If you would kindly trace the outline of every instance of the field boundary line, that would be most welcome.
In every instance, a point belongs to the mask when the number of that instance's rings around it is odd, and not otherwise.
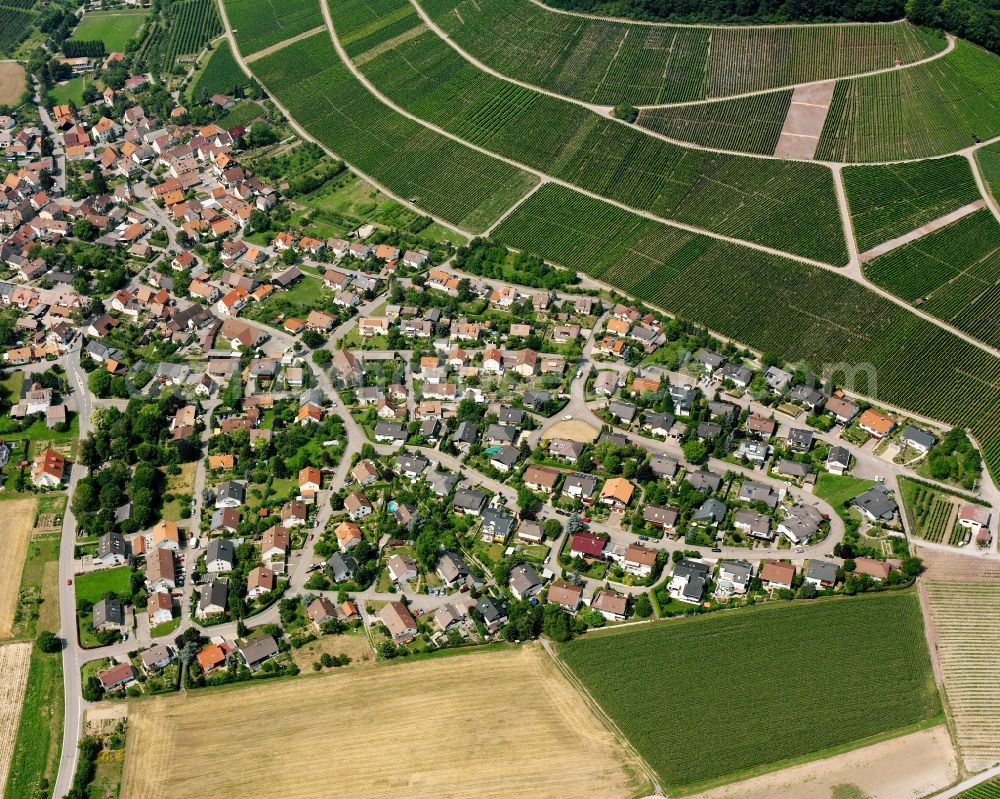
[[[265,90],[271,100],[288,121],[292,128],[299,137],[318,146],[330,156],[343,162],[346,167],[379,190],[408,209],[420,215],[429,217],[445,228],[471,239],[478,234],[460,227],[423,209],[406,199],[400,196],[383,184],[352,164],[307,132],[267,86],[247,65],[246,61],[239,49],[229,21],[223,0],[215,0],[224,29],[223,35],[229,42],[235,60],[247,77],[257,81]]]
[[[548,179],[540,179],[535,186],[513,204],[483,232],[482,236],[487,237],[491,235],[495,229],[514,213],[543,186],[550,182]]]
[[[319,33],[323,30],[323,26],[320,25],[277,43],[257,51],[245,57],[245,61],[249,63],[277,52],[285,47]]]
[[[635,748],[617,725],[593,697],[583,684],[566,664],[561,661],[552,644],[548,639],[540,638],[542,647],[550,657],[556,668],[570,684],[580,695],[584,702],[596,716],[601,723],[605,725],[623,748],[633,756],[642,767],[651,783],[656,796],[668,796],[660,784],[657,775]]]
[[[861,253],[860,258],[862,264],[866,263],[903,246],[909,243],[916,241],[988,206],[986,200],[981,198],[952,211],[900,236],[898,236]]]

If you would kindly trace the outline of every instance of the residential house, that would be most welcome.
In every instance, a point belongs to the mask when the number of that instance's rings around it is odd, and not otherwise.
[[[394,642],[399,643],[408,643],[416,636],[418,629],[417,624],[407,607],[402,602],[390,601],[378,613],[378,617],[385,627]]]
[[[625,621],[627,613],[628,597],[611,589],[601,588],[596,593],[590,605],[591,608],[600,612],[607,621]]]
[[[204,619],[211,616],[221,615],[226,612],[228,599],[228,587],[225,582],[213,581],[202,586],[201,593],[196,609],[195,614],[198,619]]]
[[[765,588],[769,590],[786,589],[791,589],[796,571],[795,565],[789,563],[771,560],[764,560],[760,568],[759,577]]]
[[[247,667],[252,671],[256,671],[266,662],[276,657],[279,653],[279,648],[274,638],[268,634],[249,642],[239,648],[239,656]]]
[[[371,503],[363,493],[355,491],[348,494],[344,501],[344,507],[351,519],[355,521],[371,514],[374,509]]]
[[[825,589],[832,588],[836,585],[838,573],[838,567],[835,563],[818,559],[810,559],[804,577],[805,583],[811,584],[820,589]]]
[[[509,588],[516,599],[523,600],[532,597],[542,590],[542,581],[535,571],[530,565],[522,564],[512,569],[509,578]]]
[[[569,613],[575,613],[581,604],[583,593],[583,587],[563,581],[558,580],[553,582],[548,586],[547,598],[547,602],[558,606]]]
[[[407,555],[398,553],[395,553],[388,558],[387,565],[387,569],[390,577],[396,584],[415,579],[419,574],[419,570],[418,565],[415,560]]]
[[[669,595],[673,598],[691,604],[700,604],[710,572],[708,565],[688,558],[682,558],[675,565],[668,587]]]

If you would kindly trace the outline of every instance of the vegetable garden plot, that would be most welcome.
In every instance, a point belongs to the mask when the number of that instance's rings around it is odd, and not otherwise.
[[[710,328],[762,352],[775,352],[788,362],[806,361],[821,373],[833,363],[871,364],[878,384],[869,388],[883,401],[952,424],[968,427],[982,447],[984,458],[995,476],[1000,472],[1000,361],[956,336],[912,314],[849,279],[832,272],[665,226],[558,186],[544,185],[497,228],[493,236],[509,246],[537,253],[555,263],[587,273],[681,317]],[[860,378],[855,389],[862,393],[869,389]]]
[[[322,32],[254,62],[254,72],[303,127],[340,156],[402,197],[411,200],[427,211],[471,231],[481,231],[532,188],[534,177],[431,131],[393,111],[370,94],[339,59],[326,32]]]

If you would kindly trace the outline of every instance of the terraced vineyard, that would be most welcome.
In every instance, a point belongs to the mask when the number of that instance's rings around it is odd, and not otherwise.
[[[867,263],[864,267],[865,275],[876,284],[911,302],[921,301],[922,308],[932,314],[992,345],[1000,345],[1000,326],[996,323],[1000,315],[1000,226],[989,210],[983,209],[939,230]]]
[[[976,155],[979,167],[983,177],[995,202],[1000,202],[1000,141],[977,151]]]
[[[904,507],[906,511],[911,534],[932,543],[939,543],[943,541],[955,514],[956,504],[947,494],[938,491],[931,487],[900,476],[899,483]]]
[[[936,632],[938,653],[946,697],[954,724],[957,742],[968,769],[979,770],[995,763],[1000,756],[1000,682],[996,678],[996,643],[1000,638],[1000,580],[964,578],[960,579],[930,579],[925,582],[930,611]],[[986,793],[982,796],[998,795]]]
[[[665,226],[555,185],[544,185],[497,228],[493,236],[509,246],[534,252],[558,264],[577,269],[644,300],[764,352],[775,352],[789,362],[806,361],[820,372],[841,372],[843,364],[870,364],[877,379],[877,386],[868,386],[860,373],[854,391],[875,393],[882,400],[949,423],[970,427],[984,450],[984,457],[995,475],[1000,467],[1000,360],[835,273]]]
[[[233,95],[234,87],[247,85],[249,81],[232,54],[228,40],[223,40],[209,57],[201,72],[195,77],[192,88],[192,96],[199,99],[202,94],[212,95],[218,93]]]
[[[561,657],[670,789],[696,790],[697,784],[809,754],[933,718],[940,711],[917,598],[913,593],[873,595],[846,600],[782,604],[646,626],[631,631],[587,636],[560,646]],[[733,718],[750,720],[734,735],[720,735]],[[795,679],[773,679],[778,664],[796,675]],[[622,651],[629,651],[628,668],[622,668]],[[732,664],[712,669],[708,664]]]
[[[634,23],[582,18],[554,13],[524,0],[420,0],[423,9],[464,49],[500,73],[587,102],[609,105],[625,102],[640,105],[696,100],[780,87],[893,66],[897,57],[909,64],[944,48],[943,38],[905,24],[886,25],[810,26],[781,28],[725,27],[716,28]]]
[[[322,32],[254,62],[253,67],[262,82],[309,133],[366,174],[370,175],[401,197],[411,199],[423,209],[468,230],[481,231],[532,188],[535,179],[528,174],[431,131],[402,116],[379,101],[360,84],[338,57],[326,32]]]
[[[954,51],[939,59],[914,67],[857,79],[840,81],[837,85],[816,154],[817,159],[837,161],[864,162],[920,158],[953,152],[1000,134],[1000,57],[960,40]]]
[[[406,40],[393,30],[395,45],[360,64],[360,69],[385,96],[422,120],[426,120],[475,145],[634,208],[725,234],[835,264],[846,263],[847,256],[830,170],[819,165],[716,154],[684,148],[647,135],[635,129],[572,104],[496,78],[474,67],[430,30]],[[348,39],[357,33],[350,23],[359,16],[352,11],[358,0],[339,5],[333,21]],[[385,12],[389,17],[408,0],[387,1]],[[376,34],[367,35],[368,52],[377,47]]]
[[[851,211],[851,217],[859,249],[863,252],[879,244],[907,233],[922,225],[981,198],[968,161],[963,156],[880,166],[848,167],[842,171]]]
[[[248,55],[322,25],[323,21],[317,0],[224,0],[227,14],[241,52]]]
[[[678,140],[715,148],[771,155],[777,144],[790,103],[792,91],[786,90],[742,98],[690,105],[672,106],[641,110],[636,124]]]

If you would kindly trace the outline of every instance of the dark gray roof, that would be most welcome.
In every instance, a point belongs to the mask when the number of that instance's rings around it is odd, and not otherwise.
[[[506,512],[490,507],[484,510],[481,515],[483,527],[492,531],[495,536],[501,536],[505,537],[512,532],[516,524],[516,518]]]
[[[692,517],[695,520],[710,520],[716,522],[722,521],[726,514],[726,505],[717,499],[713,498],[709,498],[696,510]]]
[[[494,460],[508,467],[514,466],[520,457],[520,450],[512,446],[506,445],[501,447],[500,451],[491,455],[491,460]]]
[[[406,427],[400,423],[382,420],[377,423],[374,431],[376,438],[384,437],[396,440],[405,440],[406,436]]]
[[[120,600],[116,597],[109,597],[99,600],[93,607],[93,627],[98,628],[105,624],[112,624],[120,626],[124,625],[124,609]]]
[[[511,588],[522,595],[540,587],[542,582],[540,578],[531,566],[526,564],[523,564],[516,567],[511,571],[509,581]]]
[[[830,449],[828,455],[827,462],[839,464],[845,467],[849,466],[851,457],[850,452],[846,447],[840,446],[835,446]]]
[[[721,477],[711,472],[698,470],[687,472],[684,479],[698,490],[709,490],[713,492],[717,491],[721,485],[722,481]]]
[[[240,653],[247,665],[251,667],[267,660],[277,655],[279,651],[276,641],[272,636],[268,635],[250,642],[240,648]]]
[[[217,500],[229,499],[233,499],[241,503],[245,502],[246,492],[246,487],[241,483],[234,480],[229,480],[219,486],[217,490]]]
[[[876,519],[891,519],[898,507],[885,485],[876,485],[854,498],[854,504],[865,510]]]
[[[926,449],[933,447],[937,440],[935,436],[929,432],[914,426],[908,426],[903,430],[902,438],[904,442],[911,442]]]
[[[825,582],[835,583],[838,569],[837,565],[834,563],[817,559],[811,559],[805,575],[807,578],[811,578]]]
[[[231,564],[235,563],[235,548],[233,543],[227,539],[214,539],[209,542],[206,551],[206,562],[210,562],[218,560]]]
[[[127,555],[125,540],[121,534],[114,532],[110,532],[101,536],[98,541],[98,554],[99,558],[104,559],[114,555],[120,555],[124,557]]]
[[[358,562],[349,554],[345,554],[337,552],[328,559],[327,564],[333,576],[334,582],[341,582],[351,579],[358,568]]]
[[[461,489],[455,495],[453,502],[453,506],[464,510],[474,510],[479,511],[482,507],[486,499],[486,495],[481,492],[470,489]]]
[[[216,605],[225,608],[227,607],[228,593],[227,583],[220,581],[214,581],[203,586],[201,590],[201,595],[199,601],[199,607],[203,609],[212,605]]]
[[[488,426],[485,437],[488,442],[500,442],[510,444],[516,439],[519,433],[518,429],[512,426],[499,424],[492,424]]]
[[[506,610],[502,602],[497,598],[490,596],[485,596],[480,599],[476,605],[487,624],[490,624],[503,621],[507,618]]]
[[[498,412],[498,420],[500,424],[520,427],[524,419],[525,413],[523,410],[516,408],[501,408]]]
[[[694,575],[708,576],[709,572],[709,568],[707,564],[687,558],[683,558],[674,565],[673,576],[684,577],[689,579]]]
[[[478,427],[474,424],[470,422],[461,422],[455,432],[454,440],[458,442],[471,444],[477,440],[479,432]]]

